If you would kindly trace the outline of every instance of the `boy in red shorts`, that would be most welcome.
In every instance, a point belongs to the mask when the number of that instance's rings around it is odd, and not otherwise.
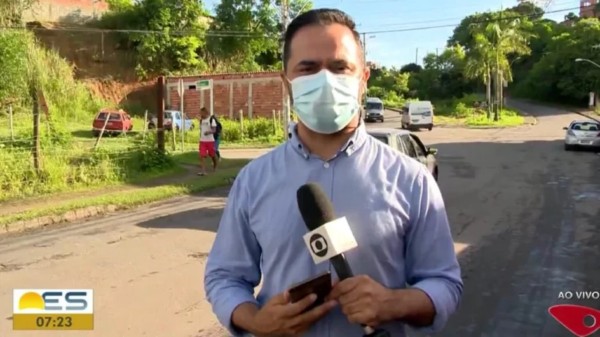
[[[207,156],[211,158],[213,165],[213,172],[216,171],[217,164],[218,162],[216,156],[214,135],[216,131],[217,127],[216,122],[210,116],[207,110],[203,107],[200,112],[200,141],[199,145],[200,165],[201,171],[197,174],[202,176],[206,175],[205,164],[205,159]]]

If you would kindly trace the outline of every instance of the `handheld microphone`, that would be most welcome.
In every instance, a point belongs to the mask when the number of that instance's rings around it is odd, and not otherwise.
[[[297,190],[297,201],[300,213],[309,231],[303,238],[316,265],[329,259],[333,266],[340,280],[352,277],[353,273],[344,255],[345,252],[357,247],[357,243],[345,217],[335,219],[335,214],[332,203],[318,184],[310,183],[302,186]],[[381,329],[375,329],[371,327],[362,325],[365,333],[364,337],[390,337],[389,333]]]

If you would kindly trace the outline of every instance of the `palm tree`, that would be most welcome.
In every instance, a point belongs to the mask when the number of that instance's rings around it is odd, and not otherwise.
[[[492,63],[493,57],[493,50],[492,45],[483,33],[478,33],[473,36],[474,45],[468,53],[467,56],[467,61],[465,67],[465,76],[470,79],[480,79],[485,84],[486,88],[487,116],[489,120],[490,117],[490,109],[492,105],[491,88],[491,77],[493,65]]]
[[[488,106],[492,106],[491,91],[491,82],[493,81],[495,85],[494,95],[496,104],[493,104],[494,108],[494,120],[497,121],[502,107],[502,91],[503,83],[512,81],[512,71],[509,56],[514,55],[528,55],[531,51],[528,45],[529,39],[533,35],[524,31],[521,20],[516,18],[508,20],[502,18],[503,13],[500,11],[494,21],[472,26],[471,28],[475,41],[474,45],[469,52],[469,58],[465,72],[468,77],[481,79],[486,85],[487,90],[486,94],[488,102]],[[494,75],[492,81],[492,72]]]

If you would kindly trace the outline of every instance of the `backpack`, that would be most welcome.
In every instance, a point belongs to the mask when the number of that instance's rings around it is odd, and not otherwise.
[[[212,117],[211,115],[211,123],[214,120],[217,126],[216,127],[216,133],[214,135],[215,137],[219,137],[222,131],[222,125],[218,119],[213,115]]]

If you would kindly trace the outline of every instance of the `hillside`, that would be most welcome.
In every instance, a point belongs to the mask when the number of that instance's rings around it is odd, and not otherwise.
[[[153,81],[139,82],[136,77],[135,70],[135,55],[125,49],[121,44],[122,33],[104,33],[91,30],[85,27],[73,28],[72,24],[68,26],[52,23],[33,22],[28,24],[42,45],[55,51],[74,66],[76,78],[86,83],[92,92],[116,105],[120,104],[131,109],[133,114],[140,113],[146,108],[152,109],[156,102]]]

